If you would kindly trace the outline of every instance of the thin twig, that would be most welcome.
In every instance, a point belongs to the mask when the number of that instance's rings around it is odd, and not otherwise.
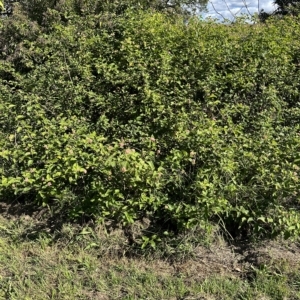
[[[223,0],[223,1],[225,4],[228,10],[235,20],[236,16],[236,15],[232,13],[232,12],[229,6],[228,5],[226,0]]]
[[[225,21],[227,19],[220,13],[216,10],[214,5],[212,1],[210,1],[210,3],[212,6],[216,14],[220,15]]]
[[[249,15],[251,15],[251,13],[248,8],[248,6],[246,2],[246,0],[242,0],[243,3]],[[258,1],[259,1],[260,0],[258,0]]]

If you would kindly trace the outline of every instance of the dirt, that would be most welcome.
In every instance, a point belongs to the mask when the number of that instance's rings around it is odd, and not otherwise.
[[[300,266],[300,248],[298,244],[294,243],[290,243],[283,241],[264,241],[254,247],[249,245],[230,245],[226,244],[222,245],[212,244],[209,249],[200,246],[195,249],[196,254],[195,258],[177,266],[177,271],[188,274],[190,278],[196,279],[197,278],[201,279],[210,275],[216,274],[237,277],[249,277],[249,274],[253,273],[254,269],[259,269],[267,267],[272,271],[276,271],[277,266],[285,267],[291,270],[294,270]]]

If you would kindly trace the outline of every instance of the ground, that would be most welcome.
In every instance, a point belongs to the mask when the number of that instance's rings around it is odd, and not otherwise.
[[[197,232],[193,232],[191,236],[182,236],[175,245],[159,245],[155,251],[137,249],[130,245],[123,231],[117,227],[109,231],[105,225],[67,223],[63,221],[57,222],[57,216],[47,208],[42,209],[19,203],[10,204],[0,203],[0,299],[104,299],[164,299],[168,300],[191,299],[300,299],[300,243],[280,239],[254,242],[225,239],[220,232],[214,233],[210,239],[199,237],[195,239]]]

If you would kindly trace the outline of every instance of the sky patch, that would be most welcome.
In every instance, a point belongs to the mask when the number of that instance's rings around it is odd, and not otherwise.
[[[253,14],[257,13],[263,9],[266,12],[273,12],[276,8],[273,2],[274,1],[266,0],[225,0],[209,0],[207,8],[207,12],[202,14],[204,18],[210,17],[222,20],[222,19],[226,19],[233,20],[236,16],[240,16],[243,14],[249,14],[253,15]]]

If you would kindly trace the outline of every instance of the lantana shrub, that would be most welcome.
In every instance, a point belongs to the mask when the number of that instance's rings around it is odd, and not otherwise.
[[[299,64],[300,42],[294,37],[300,34],[299,19],[270,20],[265,24],[239,23],[228,25],[194,19],[173,18],[154,11],[127,12],[119,15],[101,12],[79,13],[70,2],[61,2],[46,11],[38,22],[30,15],[16,8],[13,16],[1,21],[0,38],[0,155],[1,171],[0,195],[2,202],[22,197],[41,205],[57,205],[68,208],[69,216],[74,218],[85,215],[101,220],[112,220],[128,226],[146,216],[155,224],[171,224],[173,229],[180,230],[222,222],[229,231],[235,227],[255,233],[283,234],[287,237],[299,235],[299,170],[300,166],[299,113]]]

